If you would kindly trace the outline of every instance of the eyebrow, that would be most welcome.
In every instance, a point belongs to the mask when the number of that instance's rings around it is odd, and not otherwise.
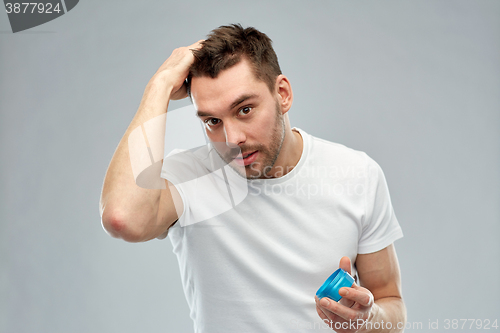
[[[245,94],[236,99],[230,106],[230,109],[232,109],[242,103],[249,99],[257,97],[257,94]],[[197,116],[200,117],[212,116],[213,115],[209,113],[204,111],[198,110],[197,112]]]

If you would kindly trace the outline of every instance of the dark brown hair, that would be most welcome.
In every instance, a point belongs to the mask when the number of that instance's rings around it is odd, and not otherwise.
[[[187,80],[188,89],[189,95],[192,77],[208,76],[215,79],[221,71],[227,69],[241,61],[243,57],[247,58],[251,64],[256,78],[266,83],[270,90],[273,91],[276,77],[282,73],[279,65],[277,56],[272,47],[272,40],[265,34],[252,27],[244,28],[239,24],[233,24],[228,26],[222,26],[213,30],[202,43],[201,49],[193,51],[195,57],[195,61],[191,67]]]

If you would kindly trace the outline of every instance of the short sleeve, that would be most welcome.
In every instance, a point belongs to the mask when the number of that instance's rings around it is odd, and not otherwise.
[[[183,227],[210,219],[232,209],[244,199],[248,192],[247,179],[241,176],[228,165],[211,146],[207,145],[184,151],[174,151],[164,159],[161,173],[161,177],[167,180],[175,186],[181,198],[184,208],[178,220],[178,224]]]
[[[381,250],[388,246],[398,239],[403,237],[402,229],[399,224],[393,209],[388,188],[384,174],[381,168],[375,161],[365,154],[367,159],[367,175],[365,185],[365,215],[362,224],[362,229],[358,244],[358,253],[362,254],[371,253]]]
[[[165,179],[174,186],[179,194],[183,204],[183,210],[178,219],[177,223],[184,219],[186,211],[189,210],[189,203],[184,186],[181,185],[188,179],[192,179],[198,177],[195,166],[195,162],[188,150],[180,149],[173,149],[164,159],[160,177]]]

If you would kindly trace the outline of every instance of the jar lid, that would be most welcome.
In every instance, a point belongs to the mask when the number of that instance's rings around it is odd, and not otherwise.
[[[327,297],[332,299],[338,302],[342,298],[338,293],[340,288],[345,287],[351,287],[354,282],[354,278],[348,273],[344,269],[339,268],[328,278],[318,290],[316,294],[319,298]]]

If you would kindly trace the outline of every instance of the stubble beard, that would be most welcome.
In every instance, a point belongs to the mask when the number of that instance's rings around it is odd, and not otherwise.
[[[280,105],[276,102],[275,112],[276,110],[275,125],[273,128],[273,132],[271,136],[271,142],[269,147],[265,147],[262,143],[253,147],[241,147],[242,151],[253,151],[258,150],[263,157],[262,162],[253,163],[244,167],[246,179],[273,178],[269,173],[272,169],[281,151],[285,136],[285,122],[281,112]]]

